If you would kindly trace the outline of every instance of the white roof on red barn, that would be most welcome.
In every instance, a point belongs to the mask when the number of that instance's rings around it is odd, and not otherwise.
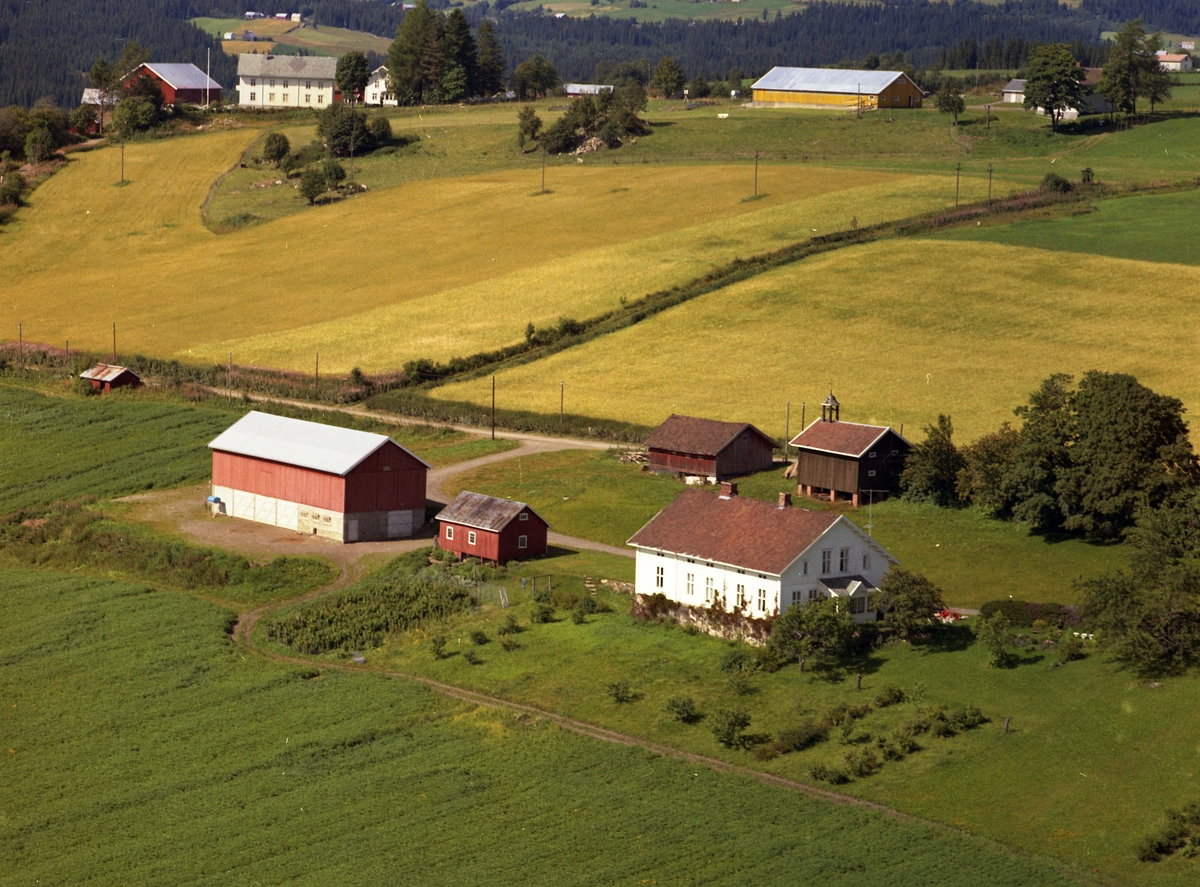
[[[902,437],[889,426],[878,426],[838,421],[817,420],[792,440],[790,445],[801,448],[817,450],[855,457],[861,457],[887,433],[891,432],[907,444],[907,440]]]
[[[413,453],[384,435],[253,411],[240,419],[208,445],[210,449],[254,458],[258,458],[343,476],[388,443],[394,444],[426,468],[431,467]]]
[[[125,79],[129,79],[137,75],[143,68],[149,70],[164,82],[176,89],[209,89],[218,91],[224,89],[219,83],[209,77],[195,65],[190,63],[144,63]]]
[[[81,373],[80,378],[97,381],[106,382],[110,382],[115,380],[124,373],[128,373],[138,379],[136,374],[131,371],[126,367],[99,363]]]
[[[878,94],[900,78],[909,79],[903,71],[878,71],[843,69],[801,68],[776,66],[752,85],[752,89],[784,91],[850,94]]]
[[[498,533],[526,509],[544,523],[549,524],[525,503],[462,490],[453,502],[436,515],[435,520],[453,523]]]

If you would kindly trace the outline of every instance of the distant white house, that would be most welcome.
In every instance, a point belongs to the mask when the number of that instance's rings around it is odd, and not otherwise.
[[[241,54],[238,58],[238,104],[243,107],[266,108],[325,108],[339,98],[334,81],[338,58],[330,57]]]
[[[1113,110],[1111,103],[1096,91],[1102,72],[1101,68],[1083,68],[1084,76],[1082,83],[1084,90],[1079,107],[1066,108],[1059,119],[1065,122],[1076,120],[1082,114],[1099,114],[1108,113]],[[1026,79],[1013,79],[1003,88],[1003,102],[1023,104],[1025,99]],[[1035,111],[1042,116],[1046,116],[1045,108],[1039,107]]]
[[[364,91],[364,103],[369,105],[398,106],[398,101],[394,94],[389,91],[388,82],[388,70],[386,66],[380,66],[372,72]]]
[[[1186,53],[1171,53],[1164,51],[1158,51],[1156,55],[1158,59],[1159,65],[1164,71],[1177,72],[1193,71],[1193,61],[1191,56]]]
[[[737,496],[737,484],[723,482],[720,494],[697,489],[686,489],[627,542],[636,549],[636,592],[643,595],[663,594],[668,599],[700,609],[715,604],[745,617],[764,619],[780,615],[788,608],[829,597],[840,598],[858,623],[876,619],[874,595],[888,570],[898,562],[891,554],[844,516],[792,507],[789,494],[780,494],[778,504]]]
[[[1022,79],[1012,79],[1005,86],[1002,93],[1004,103],[1016,103],[1020,104],[1024,102],[1025,85],[1026,81]]]
[[[593,84],[567,83],[563,86],[566,96],[571,97],[578,97],[586,95],[598,95],[603,92],[612,92],[614,88],[613,85]]]

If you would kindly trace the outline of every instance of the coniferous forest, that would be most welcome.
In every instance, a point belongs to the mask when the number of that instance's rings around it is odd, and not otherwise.
[[[1200,33],[1200,7],[1192,0],[1085,0],[1079,8],[1064,7],[1053,0],[1011,0],[995,6],[964,0],[951,4],[924,0],[887,0],[879,4],[817,2],[789,15],[763,19],[752,14],[739,21],[679,20],[651,23],[594,17],[561,19],[539,12],[515,13],[501,0],[494,5],[480,4],[463,9],[472,25],[491,15],[510,67],[536,53],[546,56],[565,79],[591,79],[598,64],[673,56],[689,75],[720,77],[734,65],[753,76],[777,64],[820,66],[901,50],[912,65],[955,67],[1019,67],[1032,43],[1069,42],[1086,61],[1104,31],[1141,14],[1149,29]],[[134,41],[151,51],[152,60],[192,62],[203,68],[211,48],[213,77],[229,87],[235,80],[236,61],[220,53],[219,42],[187,23],[199,15],[238,16],[250,5],[240,0],[48,0],[36,3],[2,0],[0,7],[0,105],[29,105],[46,95],[65,108],[77,104],[90,67],[98,57],[118,58],[126,41]],[[304,7],[320,24],[357,29],[391,38],[405,15],[398,6],[372,0],[315,0]],[[448,7],[448,0],[435,0],[430,7]]]

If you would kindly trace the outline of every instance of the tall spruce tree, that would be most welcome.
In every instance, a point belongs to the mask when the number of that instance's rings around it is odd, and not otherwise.
[[[490,20],[486,19],[478,26],[477,37],[477,58],[479,94],[489,96],[501,91],[504,87],[506,64],[502,48],[496,35],[495,27]]]

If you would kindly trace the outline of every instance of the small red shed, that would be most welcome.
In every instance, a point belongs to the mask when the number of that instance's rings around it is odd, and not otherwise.
[[[388,436],[251,411],[210,443],[213,461],[210,503],[214,512],[344,542],[384,540],[411,537],[425,522],[427,464]]]
[[[438,546],[442,549],[500,564],[515,559],[524,559],[546,555],[549,524],[527,504],[471,492],[463,491],[435,517],[439,524]]]
[[[150,78],[157,83],[163,95],[164,103],[170,105],[180,104],[205,105],[221,100],[222,87],[192,63],[144,63],[124,78],[123,85],[127,88],[141,77]]]
[[[678,475],[693,475],[707,478],[714,482],[770,469],[773,464],[773,452],[779,445],[758,429],[746,423],[726,422],[672,414],[644,442],[648,452],[650,470]]]
[[[81,373],[80,378],[90,381],[93,389],[108,392],[115,388],[128,387],[138,387],[142,385],[142,381],[137,374],[125,367],[100,363]]]

